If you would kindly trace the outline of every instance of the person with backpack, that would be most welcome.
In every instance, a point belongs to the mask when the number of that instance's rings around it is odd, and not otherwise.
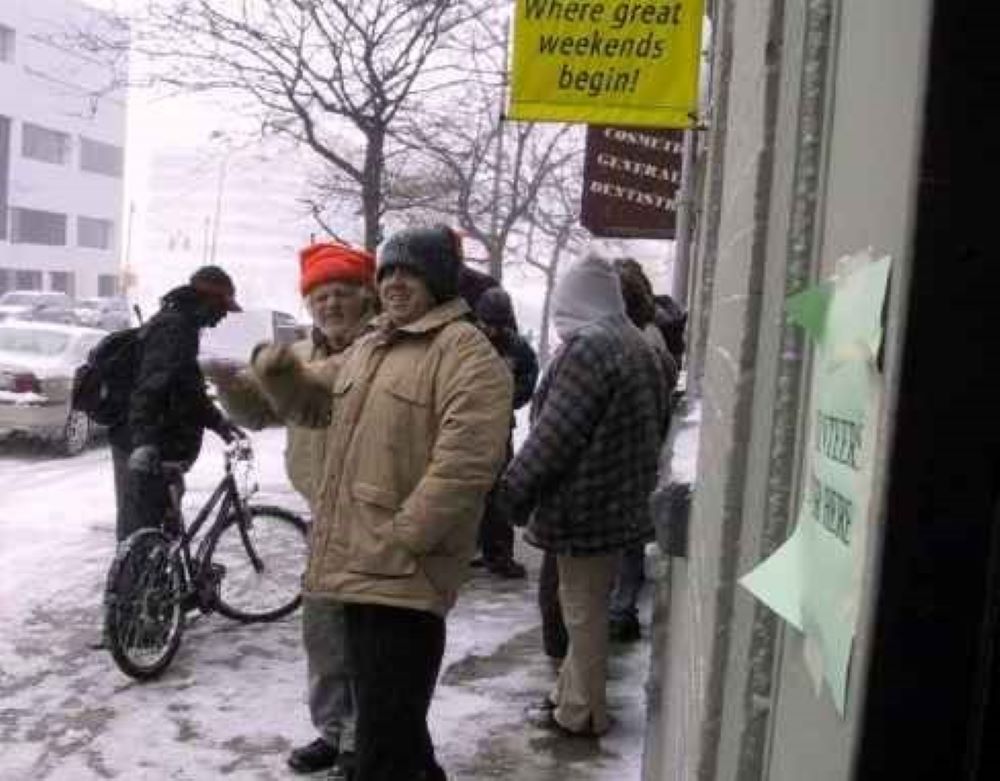
[[[210,429],[228,443],[241,433],[209,399],[198,360],[200,330],[218,325],[229,312],[241,311],[235,299],[235,287],[227,272],[216,266],[204,266],[194,273],[187,284],[171,290],[162,298],[160,311],[135,333],[137,343],[130,362],[135,371],[123,392],[123,413],[108,430],[114,468],[117,509],[116,534],[120,542],[140,528],[161,526],[169,504],[168,484],[160,466],[164,461],[182,464],[187,470],[199,456],[204,429]]]

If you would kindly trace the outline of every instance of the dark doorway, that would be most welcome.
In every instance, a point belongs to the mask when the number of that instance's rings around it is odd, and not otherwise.
[[[1000,706],[996,647],[998,599],[998,479],[1000,459],[1000,327],[997,290],[997,206],[989,191],[988,172],[994,170],[1000,129],[995,104],[1000,91],[995,25],[982,18],[982,5],[969,0],[937,0],[934,14],[913,264],[895,436],[890,463],[888,506],[871,667],[855,779],[994,779],[1000,736],[990,722]]]

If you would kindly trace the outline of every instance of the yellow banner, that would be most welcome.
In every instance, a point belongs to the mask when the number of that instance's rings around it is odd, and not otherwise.
[[[521,120],[674,128],[690,127],[696,122],[703,0],[682,0],[670,2],[611,0],[605,3],[568,0],[516,0],[510,117]]]

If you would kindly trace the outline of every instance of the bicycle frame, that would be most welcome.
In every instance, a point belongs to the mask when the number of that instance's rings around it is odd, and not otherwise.
[[[171,486],[170,494],[172,508],[180,522],[181,533],[172,546],[173,551],[180,550],[183,567],[182,575],[187,591],[197,591],[198,582],[207,553],[207,547],[216,529],[228,519],[231,512],[236,513],[239,524],[240,539],[255,570],[259,572],[263,569],[263,564],[247,532],[244,511],[244,500],[240,495],[232,465],[233,458],[227,454],[224,475],[206,503],[201,508],[190,526],[185,525],[180,499]],[[214,520],[198,544],[196,552],[192,555],[191,544],[214,513]]]

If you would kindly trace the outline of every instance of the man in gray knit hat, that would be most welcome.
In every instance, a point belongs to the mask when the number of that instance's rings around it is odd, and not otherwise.
[[[383,245],[376,279],[383,312],[345,354],[343,362],[330,362],[317,373],[287,348],[269,345],[258,352],[253,362],[254,373],[275,410],[287,420],[322,431],[324,452],[314,504],[316,514],[304,587],[306,597],[332,599],[344,604],[349,655],[357,700],[356,777],[362,781],[443,781],[446,777],[436,758],[426,722],[445,646],[445,620],[466,577],[484,501],[504,461],[512,404],[512,382],[509,372],[484,335],[469,320],[469,308],[457,293],[461,259],[454,234],[446,226],[399,232]]]

